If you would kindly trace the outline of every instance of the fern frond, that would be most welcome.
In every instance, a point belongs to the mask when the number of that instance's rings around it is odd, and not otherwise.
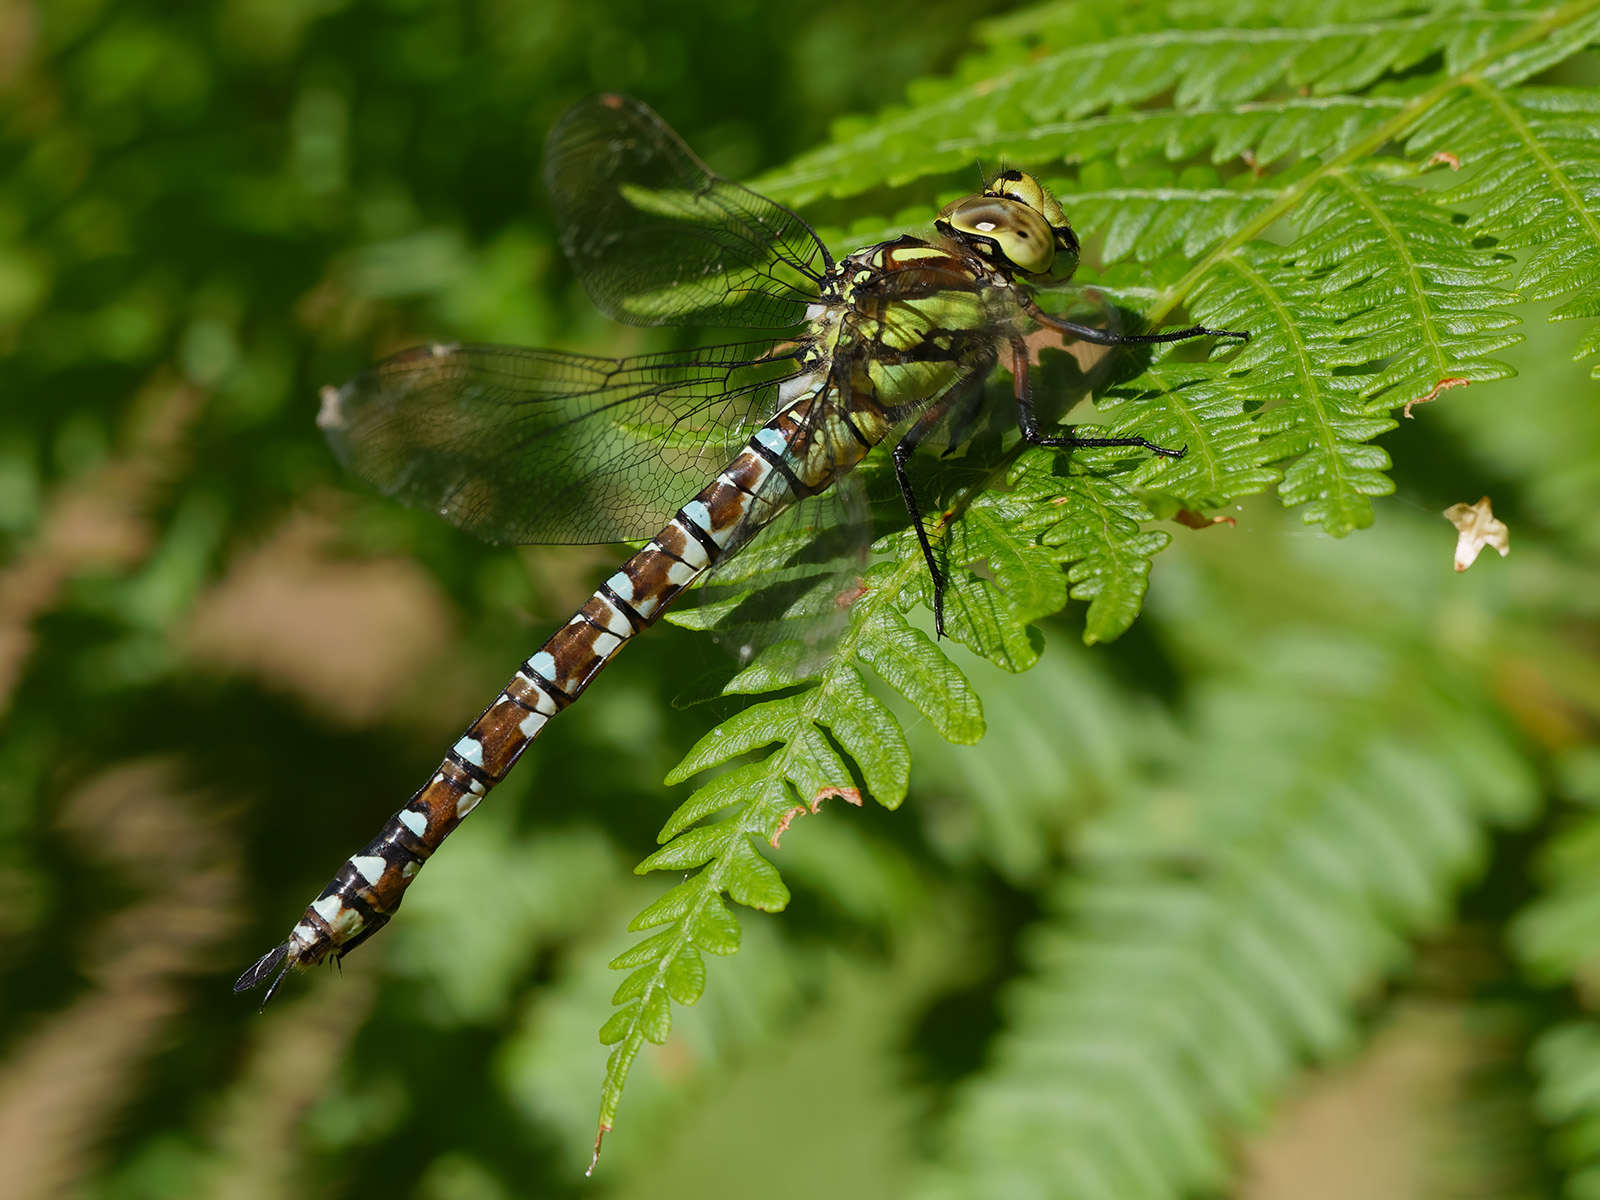
[[[989,48],[949,79],[918,84],[909,105],[836,127],[833,142],[754,185],[788,204],[912,182],[1000,155],[1068,171],[1055,185],[1087,249],[1085,276],[1157,326],[1187,316],[1208,327],[1250,332],[1249,343],[1221,342],[1209,363],[1167,347],[1096,400],[1107,432],[1188,450],[1180,461],[1080,450],[1067,459],[1012,442],[979,463],[931,531],[949,568],[944,617],[950,637],[1012,672],[1031,667],[1043,645],[1032,623],[1073,597],[1089,600],[1086,641],[1123,633],[1141,607],[1152,558],[1170,539],[1150,526],[1155,514],[1217,507],[1274,485],[1305,519],[1338,536],[1372,522],[1370,498],[1393,490],[1377,437],[1396,426],[1394,415],[1454,387],[1510,374],[1496,355],[1517,340],[1509,307],[1525,296],[1568,297],[1559,317],[1600,314],[1600,150],[1592,92],[1524,87],[1521,82],[1600,37],[1600,0],[1496,8],[1358,0],[1342,5],[1241,1],[1172,14],[1155,6],[1111,13],[1068,3],[990,25]],[[1346,782],[1332,792],[1262,797],[1263,805],[1304,806],[1307,834],[1286,819],[1259,844],[1302,864],[1329,911],[1349,904],[1352,916],[1324,918],[1286,898],[1282,868],[1216,841],[1215,877],[1180,885],[1153,875],[1125,895],[1108,875],[1063,912],[1126,912],[1127,944],[1107,952],[1108,971],[1157,971],[1163,988],[1210,987],[1206,1021],[1258,988],[1269,1038],[1228,1033],[1248,1075],[1210,1092],[1181,1077],[1207,1031],[1158,1005],[1107,1037],[1171,1039],[1157,1075],[1201,1110],[1235,1120],[1270,1093],[1299,1053],[1329,1053],[1343,1038],[1343,1005],[1394,951],[1376,914],[1387,905],[1406,929],[1425,924],[1477,836],[1472,795],[1430,774],[1411,746],[1382,740],[1383,761],[1329,760]],[[617,961],[632,970],[604,1033],[612,1051],[602,1121],[608,1127],[629,1065],[645,1041],[665,1036],[672,1003],[699,995],[701,950],[732,951],[738,925],[721,899],[779,909],[788,892],[756,847],[828,795],[898,804],[908,777],[903,731],[863,681],[865,665],[953,741],[978,736],[982,717],[968,683],[903,612],[932,598],[915,539],[905,530],[879,538],[894,560],[864,570],[846,634],[831,656],[783,644],[761,651],[729,691],[766,697],[710,734],[672,777],[729,767],[688,798],[643,869],[700,869],[640,918],[655,934]],[[1208,1177],[1217,1150],[1201,1129],[1171,1126],[1173,1159],[1152,1174],[1131,1162],[1101,1164],[1131,1195]],[[753,560],[745,584],[699,623],[726,629],[758,590],[812,578],[786,561]],[[1370,871],[1318,878],[1317,837],[1363,843]],[[1238,969],[1225,975],[1159,939],[1169,919]],[[1131,945],[1148,936],[1157,967],[1123,962]],[[793,611],[809,616],[838,597],[813,588]],[[1439,824],[1406,839],[1396,823],[1428,815]],[[1439,188],[1441,163],[1468,172],[1454,188]],[[1381,812],[1362,796],[1413,799]],[[1531,250],[1513,293],[1514,249]],[[1298,922],[1296,936],[1248,922]],[[1301,961],[1318,938],[1328,962]]]
[[[1251,6],[1237,17],[1244,22],[1272,20],[1276,24],[1251,27],[1218,15],[1219,28],[1156,28],[1093,42],[1080,37],[1017,64],[1001,53],[970,69],[981,76],[908,109],[890,110],[873,121],[840,122],[832,143],[759,181],[758,187],[796,204],[821,194],[845,195],[970,163],[975,157],[1014,154],[1025,161],[1048,161],[1066,153],[1113,154],[1130,142],[1123,160],[1164,151],[1170,159],[1189,157],[1220,139],[1237,150],[1265,139],[1274,155],[1294,149],[1304,155],[1341,151],[1406,105],[1395,96],[1349,97],[1382,77],[1441,56],[1446,75],[1465,74],[1495,45],[1517,45],[1494,76],[1499,83],[1525,77],[1545,64],[1530,58],[1525,43],[1542,41],[1543,24],[1583,9],[1518,7],[1492,13],[1444,6],[1432,13],[1345,21],[1280,19],[1275,6]],[[1172,91],[1174,107],[1081,122],[1077,119],[1105,108],[1140,104]],[[1310,92],[1310,96],[1267,99],[1259,112],[1243,106],[1277,89]],[[1569,18],[1569,55],[1589,37]]]
[[[1465,244],[1451,218],[1423,193],[1396,180],[1394,171],[1333,169],[1307,198],[1298,218],[1305,232],[1294,247],[1293,265],[1315,283],[1318,300],[1331,314],[1348,349],[1330,351],[1325,358],[1336,370],[1382,364],[1376,375],[1362,379],[1361,391],[1386,408],[1433,393],[1443,380],[1485,381],[1510,376],[1510,369],[1489,357],[1518,339],[1498,333],[1518,320],[1500,307],[1515,299],[1496,285],[1509,274],[1506,258]]]
[[[1597,309],[1600,156],[1584,122],[1596,104],[1589,93],[1501,89],[1600,32],[1600,13],[1583,5],[1303,26],[1306,54],[1290,72],[1284,30],[1212,29],[1189,51],[1175,48],[1193,30],[1145,32],[1062,49],[861,128],[767,184],[792,200],[822,189],[848,195],[862,171],[895,183],[994,152],[1087,164],[1060,190],[1083,235],[1101,238],[1101,259],[1146,262],[1156,317],[1181,303],[1208,325],[1251,330],[1253,338],[1210,389],[1252,416],[1258,451],[1244,451],[1235,428],[1236,489],[1193,468],[1194,491],[1164,483],[1183,507],[1202,508],[1268,484],[1277,461],[1285,503],[1304,505],[1304,518],[1338,535],[1371,523],[1370,497],[1388,493],[1387,456],[1369,443],[1392,426],[1391,410],[1436,398],[1446,388],[1504,377],[1510,370],[1493,355],[1514,342],[1509,258],[1472,241],[1480,233],[1540,249],[1519,281],[1536,296],[1578,293],[1557,315],[1579,317]],[[1253,46],[1268,62],[1259,87],[1290,77],[1317,91],[1360,86],[1339,74],[1358,26],[1394,64],[1438,54],[1445,75],[1421,75],[1381,94],[1272,97],[1218,106],[1211,53]],[[1173,385],[1156,371],[1117,390],[1106,406],[1120,433],[1203,446],[1170,404]],[[1417,169],[1376,153],[1398,137],[1454,163],[1443,143],[1468,133],[1485,147],[1471,162],[1479,172],[1450,193],[1426,190],[1406,178]],[[1301,164],[1256,186],[1222,187],[1215,172],[1191,167],[1167,185],[1150,185],[1151,166],[1117,168],[1149,159],[1191,159],[1209,146],[1215,160],[1244,152],[1258,166],[1294,154]],[[1142,97],[1145,60],[1168,70],[1181,98],[1200,106],[1083,116],[1053,127],[1041,119]],[[1124,52],[1136,61],[1115,83],[1095,72]],[[1493,192],[1506,195],[1461,223],[1456,210]],[[1288,249],[1262,235],[1285,220],[1299,237]],[[1056,71],[1081,70],[1052,108]],[[972,133],[921,141],[940,120]],[[1204,259],[1186,270],[1162,258],[1180,250]],[[1579,353],[1600,347],[1600,334],[1591,334]]]
[[[1090,601],[1083,636],[1086,643],[1114,639],[1127,629],[1141,607],[1153,556],[1171,541],[1166,531],[1143,529],[1153,514],[1127,485],[1088,455],[1069,472],[1058,455],[1036,451],[1022,458],[1013,477],[1012,503],[1022,506],[1012,525],[1017,537],[1036,532],[1040,552],[1059,567],[1066,565],[1071,598]],[[1040,599],[1033,620],[1049,612]],[[1003,586],[1006,576],[996,573]]]
[[[1136,379],[1115,387],[1098,401],[1099,412],[1108,419],[1108,430],[1119,436],[1134,428],[1155,431],[1147,435],[1158,444],[1185,447],[1184,458],[1176,462],[1148,460],[1134,468],[1133,483],[1148,491],[1161,490],[1193,508],[1220,507],[1241,496],[1255,494],[1278,479],[1280,473],[1264,466],[1272,457],[1272,449],[1263,442],[1247,408],[1250,401],[1229,385],[1228,366],[1216,363],[1188,363],[1169,360],[1154,365]]]
[[[1323,171],[1296,213],[1304,233],[1286,249],[1261,240],[1212,254],[1212,272],[1195,288],[1190,306],[1208,325],[1251,330],[1253,340],[1232,360],[1226,379],[1239,403],[1254,410],[1263,463],[1290,459],[1280,491],[1287,504],[1305,504],[1304,519],[1338,535],[1371,523],[1370,496],[1388,494],[1387,455],[1369,441],[1394,426],[1389,410],[1430,398],[1453,383],[1502,378],[1511,370],[1490,356],[1516,339],[1501,332],[1517,320],[1497,306],[1513,299],[1495,285],[1509,273],[1504,260],[1472,246],[1425,194],[1381,171],[1345,168]]]
[[[1397,97],[1292,97],[1226,106],[1211,105],[1181,110],[1145,110],[1060,121],[1030,122],[1022,118],[1002,126],[965,126],[924,143],[921,134],[818,153],[759,180],[756,186],[791,203],[804,203],[823,195],[852,196],[886,184],[897,186],[927,175],[966,170],[975,162],[998,161],[1088,163],[1103,159],[1125,164],[1144,160],[1179,161],[1207,155],[1215,163],[1228,162],[1247,149],[1269,163],[1285,156],[1343,152],[1402,111],[1405,103]]]
[[[646,1041],[662,1043],[671,1028],[671,1003],[694,1004],[705,985],[702,953],[731,954],[739,948],[739,923],[722,898],[765,911],[781,911],[789,901],[788,889],[755,842],[776,846],[795,817],[815,812],[829,796],[860,804],[863,788],[885,807],[897,807],[906,793],[910,760],[903,733],[891,710],[868,691],[857,662],[869,667],[951,742],[974,742],[983,734],[982,704],[962,674],[927,636],[907,623],[898,606],[914,572],[904,561],[880,564],[868,572],[850,612],[850,625],[833,652],[821,659],[790,642],[771,647],[727,686],[734,695],[800,688],[797,692],[756,703],[708,732],[667,778],[677,783],[772,745],[764,756],[717,774],[685,800],[661,831],[662,848],[641,863],[636,870],[700,870],[672,888],[631,922],[632,931],[659,930],[613,960],[613,968],[631,971],[612,998],[617,1010],[601,1030],[601,1040],[613,1048],[602,1092],[601,1135],[612,1126],[629,1069]],[[709,826],[698,823],[723,813]]]
[[[1586,1200],[1600,1193],[1600,1022],[1591,1019],[1560,1024],[1540,1039],[1532,1054],[1533,1067],[1541,1079],[1535,1099],[1542,1116],[1559,1130],[1554,1147],[1567,1167],[1565,1193],[1576,1200]]]
[[[1174,753],[1171,783],[1090,822],[1082,832],[1083,875],[1057,887],[1054,915],[1026,949],[1031,972],[1009,999],[1010,1021],[985,1075],[967,1087],[949,1121],[950,1145],[931,1195],[944,1198],[1028,1194],[1023,1181],[1053,1180],[1061,1193],[1088,1200],[1174,1197],[1221,1186],[1230,1175],[1228,1135],[1258,1124],[1305,1059],[1335,1056],[1354,1043],[1351,1003],[1406,954],[1400,937],[1434,927],[1448,914],[1448,893],[1483,853],[1486,824],[1530,805],[1533,794],[1510,745],[1490,726],[1427,686],[1417,665],[1299,639],[1242,677],[1195,698],[1194,739]],[[1453,766],[1464,753],[1491,767],[1476,775]]]
[[[1600,819],[1586,812],[1548,843],[1541,863],[1545,889],[1512,925],[1513,943],[1531,974],[1540,983],[1571,988],[1587,1014],[1549,1028],[1535,1043],[1530,1059],[1538,1082],[1536,1101],[1541,1116],[1557,1131],[1554,1148],[1567,1173],[1567,1193],[1578,1198],[1600,1193],[1600,1022],[1593,1014],[1597,984],[1600,980],[1600,858]],[[1595,801],[1593,781],[1585,787],[1583,777],[1594,769],[1573,755],[1568,781],[1588,807]]]
[[[1442,204],[1479,206],[1468,218],[1467,228],[1497,238],[1504,250],[1532,248],[1516,282],[1523,295],[1535,301],[1571,297],[1549,316],[1553,320],[1600,316],[1600,157],[1594,149],[1600,126],[1600,94],[1576,89],[1528,88],[1502,92],[1483,80],[1472,80],[1454,100],[1420,125],[1410,140],[1415,150],[1454,154],[1471,176],[1440,198]],[[1575,358],[1600,353],[1600,331],[1591,330],[1578,347]]]

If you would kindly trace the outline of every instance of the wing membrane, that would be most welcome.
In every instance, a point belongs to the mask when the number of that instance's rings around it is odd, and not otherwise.
[[[403,352],[367,369],[340,389],[325,389],[320,423],[342,463],[385,493],[413,506],[432,508],[461,528],[494,543],[599,542],[651,536],[714,476],[777,407],[777,385],[795,366],[791,355],[762,341],[614,359],[544,350],[491,346],[430,345]]]
[[[545,177],[564,249],[595,305],[612,318],[634,324],[701,324],[724,328],[782,329],[800,323],[832,259],[808,225],[787,208],[712,173],[650,108],[631,98],[607,94],[584,100],[568,111],[551,131],[546,150]]]

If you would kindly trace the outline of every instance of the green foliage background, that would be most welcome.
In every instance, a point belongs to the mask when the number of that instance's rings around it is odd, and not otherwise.
[[[983,0],[847,5],[250,0],[191,5],[0,5],[0,1014],[0,1159],[18,1196],[407,1196],[437,1200],[556,1195],[1268,1196],[1297,1101],[1410,1045],[1436,1048],[1435,1089],[1405,1107],[1414,1195],[1600,1196],[1600,1025],[1592,1015],[1597,954],[1600,424],[1585,356],[1600,344],[1600,5],[1344,3],[1055,4],[993,17]],[[1130,313],[1252,329],[1246,349],[1123,362],[1098,402],[1101,421],[1191,450],[1181,463],[1025,453],[999,432],[921,473],[952,514],[940,532],[958,563],[950,642],[929,640],[920,567],[891,520],[839,646],[822,665],[771,652],[708,706],[672,703],[724,665],[707,637],[664,624],[621,659],[428,866],[395,924],[333,976],[291,981],[265,1018],[227,986],[432,768],[446,744],[618,553],[482,547],[341,481],[312,424],[316,388],[403,344],[440,336],[629,353],[655,344],[594,315],[555,249],[536,175],[543,132],[569,102],[600,87],[640,94],[718,169],[800,207],[843,249],[916,225],[1000,159],[1035,167],[1058,188],[1087,246],[1083,276]],[[1443,507],[1491,493],[1514,552],[1456,576]],[[1378,1156],[1379,1133],[1298,1162],[1305,1180]],[[794,802],[853,787],[878,801],[799,817],[770,845]],[[602,1082],[617,1125],[595,1180],[584,1182]],[[1201,532],[1167,520],[1184,507],[1235,518]]]

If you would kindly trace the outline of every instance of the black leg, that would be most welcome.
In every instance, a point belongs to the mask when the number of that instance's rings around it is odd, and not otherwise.
[[[1044,312],[1030,297],[1023,296],[1020,303],[1030,317],[1044,327],[1070,335],[1078,340],[1099,345],[1122,345],[1168,343],[1206,336],[1225,337],[1248,341],[1251,334],[1247,331],[1219,330],[1196,326],[1187,329],[1157,334],[1126,335],[1062,320]]]
[[[949,408],[949,403],[935,405],[917,419],[893,449],[892,456],[896,477],[918,538],[933,585],[933,607],[937,637],[944,636],[942,604],[945,584],[945,577],[936,559],[906,468],[907,461],[918,445]]]
[[[1025,441],[1033,445],[1055,448],[1110,447],[1127,446],[1145,448],[1159,455],[1175,459],[1182,458],[1187,448],[1173,450],[1153,443],[1141,437],[1109,438],[1085,438],[1073,434],[1051,437],[1044,436],[1039,427],[1031,395],[1028,352],[1025,344],[1018,340],[1012,346],[1013,356],[1012,366],[1019,428]]]

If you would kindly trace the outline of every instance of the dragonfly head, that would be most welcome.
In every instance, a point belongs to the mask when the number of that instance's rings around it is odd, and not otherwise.
[[[940,213],[935,223],[938,231],[1000,266],[1038,277],[1054,272],[1064,278],[1076,267],[1079,244],[1058,201],[1036,178],[1010,168],[997,175],[981,194],[953,202]]]

